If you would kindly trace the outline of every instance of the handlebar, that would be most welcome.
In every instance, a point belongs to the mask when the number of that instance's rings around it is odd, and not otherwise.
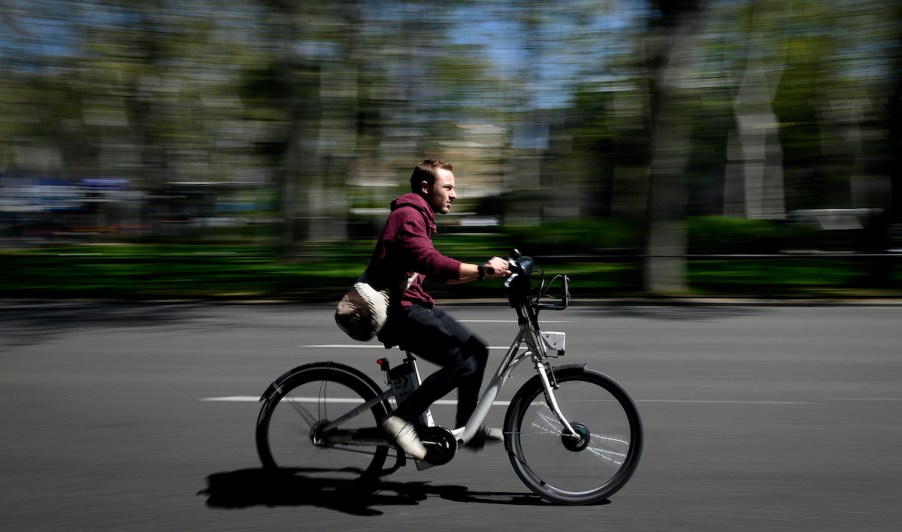
[[[569,277],[566,275],[562,275],[562,295],[558,303],[540,303],[536,301],[536,308],[554,310],[565,310],[569,305],[570,298],[569,285]]]
[[[531,279],[534,265],[533,258],[521,254],[518,249],[513,249],[508,260],[512,274],[504,283],[508,291],[508,297],[512,307],[517,307],[527,303],[537,310],[541,309],[556,310],[563,310],[567,308],[570,300],[569,283],[569,278],[566,274],[557,276],[552,280],[552,284],[559,276],[562,280],[562,294],[560,300],[555,303],[539,303],[540,298],[544,295],[544,280],[537,296],[533,300]]]

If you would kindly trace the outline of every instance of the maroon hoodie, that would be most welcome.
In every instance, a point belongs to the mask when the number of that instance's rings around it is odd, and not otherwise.
[[[414,271],[420,273],[401,298],[401,305],[406,306],[417,304],[429,307],[434,307],[434,300],[421,286],[426,277],[440,282],[459,279],[460,261],[443,255],[433,247],[431,236],[436,233],[435,214],[428,202],[418,194],[410,192],[397,198],[390,203],[391,211],[373,251],[368,268],[371,282],[376,289],[388,286],[395,280],[411,277]]]

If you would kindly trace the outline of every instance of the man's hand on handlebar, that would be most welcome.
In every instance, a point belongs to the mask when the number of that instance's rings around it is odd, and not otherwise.
[[[511,275],[510,265],[507,260],[498,257],[494,257],[483,264],[478,264],[461,263],[459,280],[449,280],[447,284],[456,284],[474,281],[492,279],[499,279]]]
[[[496,279],[505,277],[511,275],[510,266],[507,260],[505,260],[499,257],[493,257],[483,266],[484,270],[484,279]]]

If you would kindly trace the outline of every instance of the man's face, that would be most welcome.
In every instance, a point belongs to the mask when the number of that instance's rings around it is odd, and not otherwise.
[[[450,211],[451,205],[456,198],[454,174],[450,171],[443,169],[439,169],[435,181],[431,187],[424,184],[424,190],[426,198],[435,213],[446,214]]]

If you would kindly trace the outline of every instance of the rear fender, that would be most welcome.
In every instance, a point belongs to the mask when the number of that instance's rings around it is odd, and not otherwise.
[[[328,369],[347,373],[359,379],[363,382],[372,390],[375,395],[379,395],[383,392],[378,385],[367,375],[358,369],[342,364],[334,362],[316,362],[298,366],[286,372],[272,382],[262,394],[259,401],[264,401],[269,399],[276,391],[280,385],[299,373],[310,371]]]

